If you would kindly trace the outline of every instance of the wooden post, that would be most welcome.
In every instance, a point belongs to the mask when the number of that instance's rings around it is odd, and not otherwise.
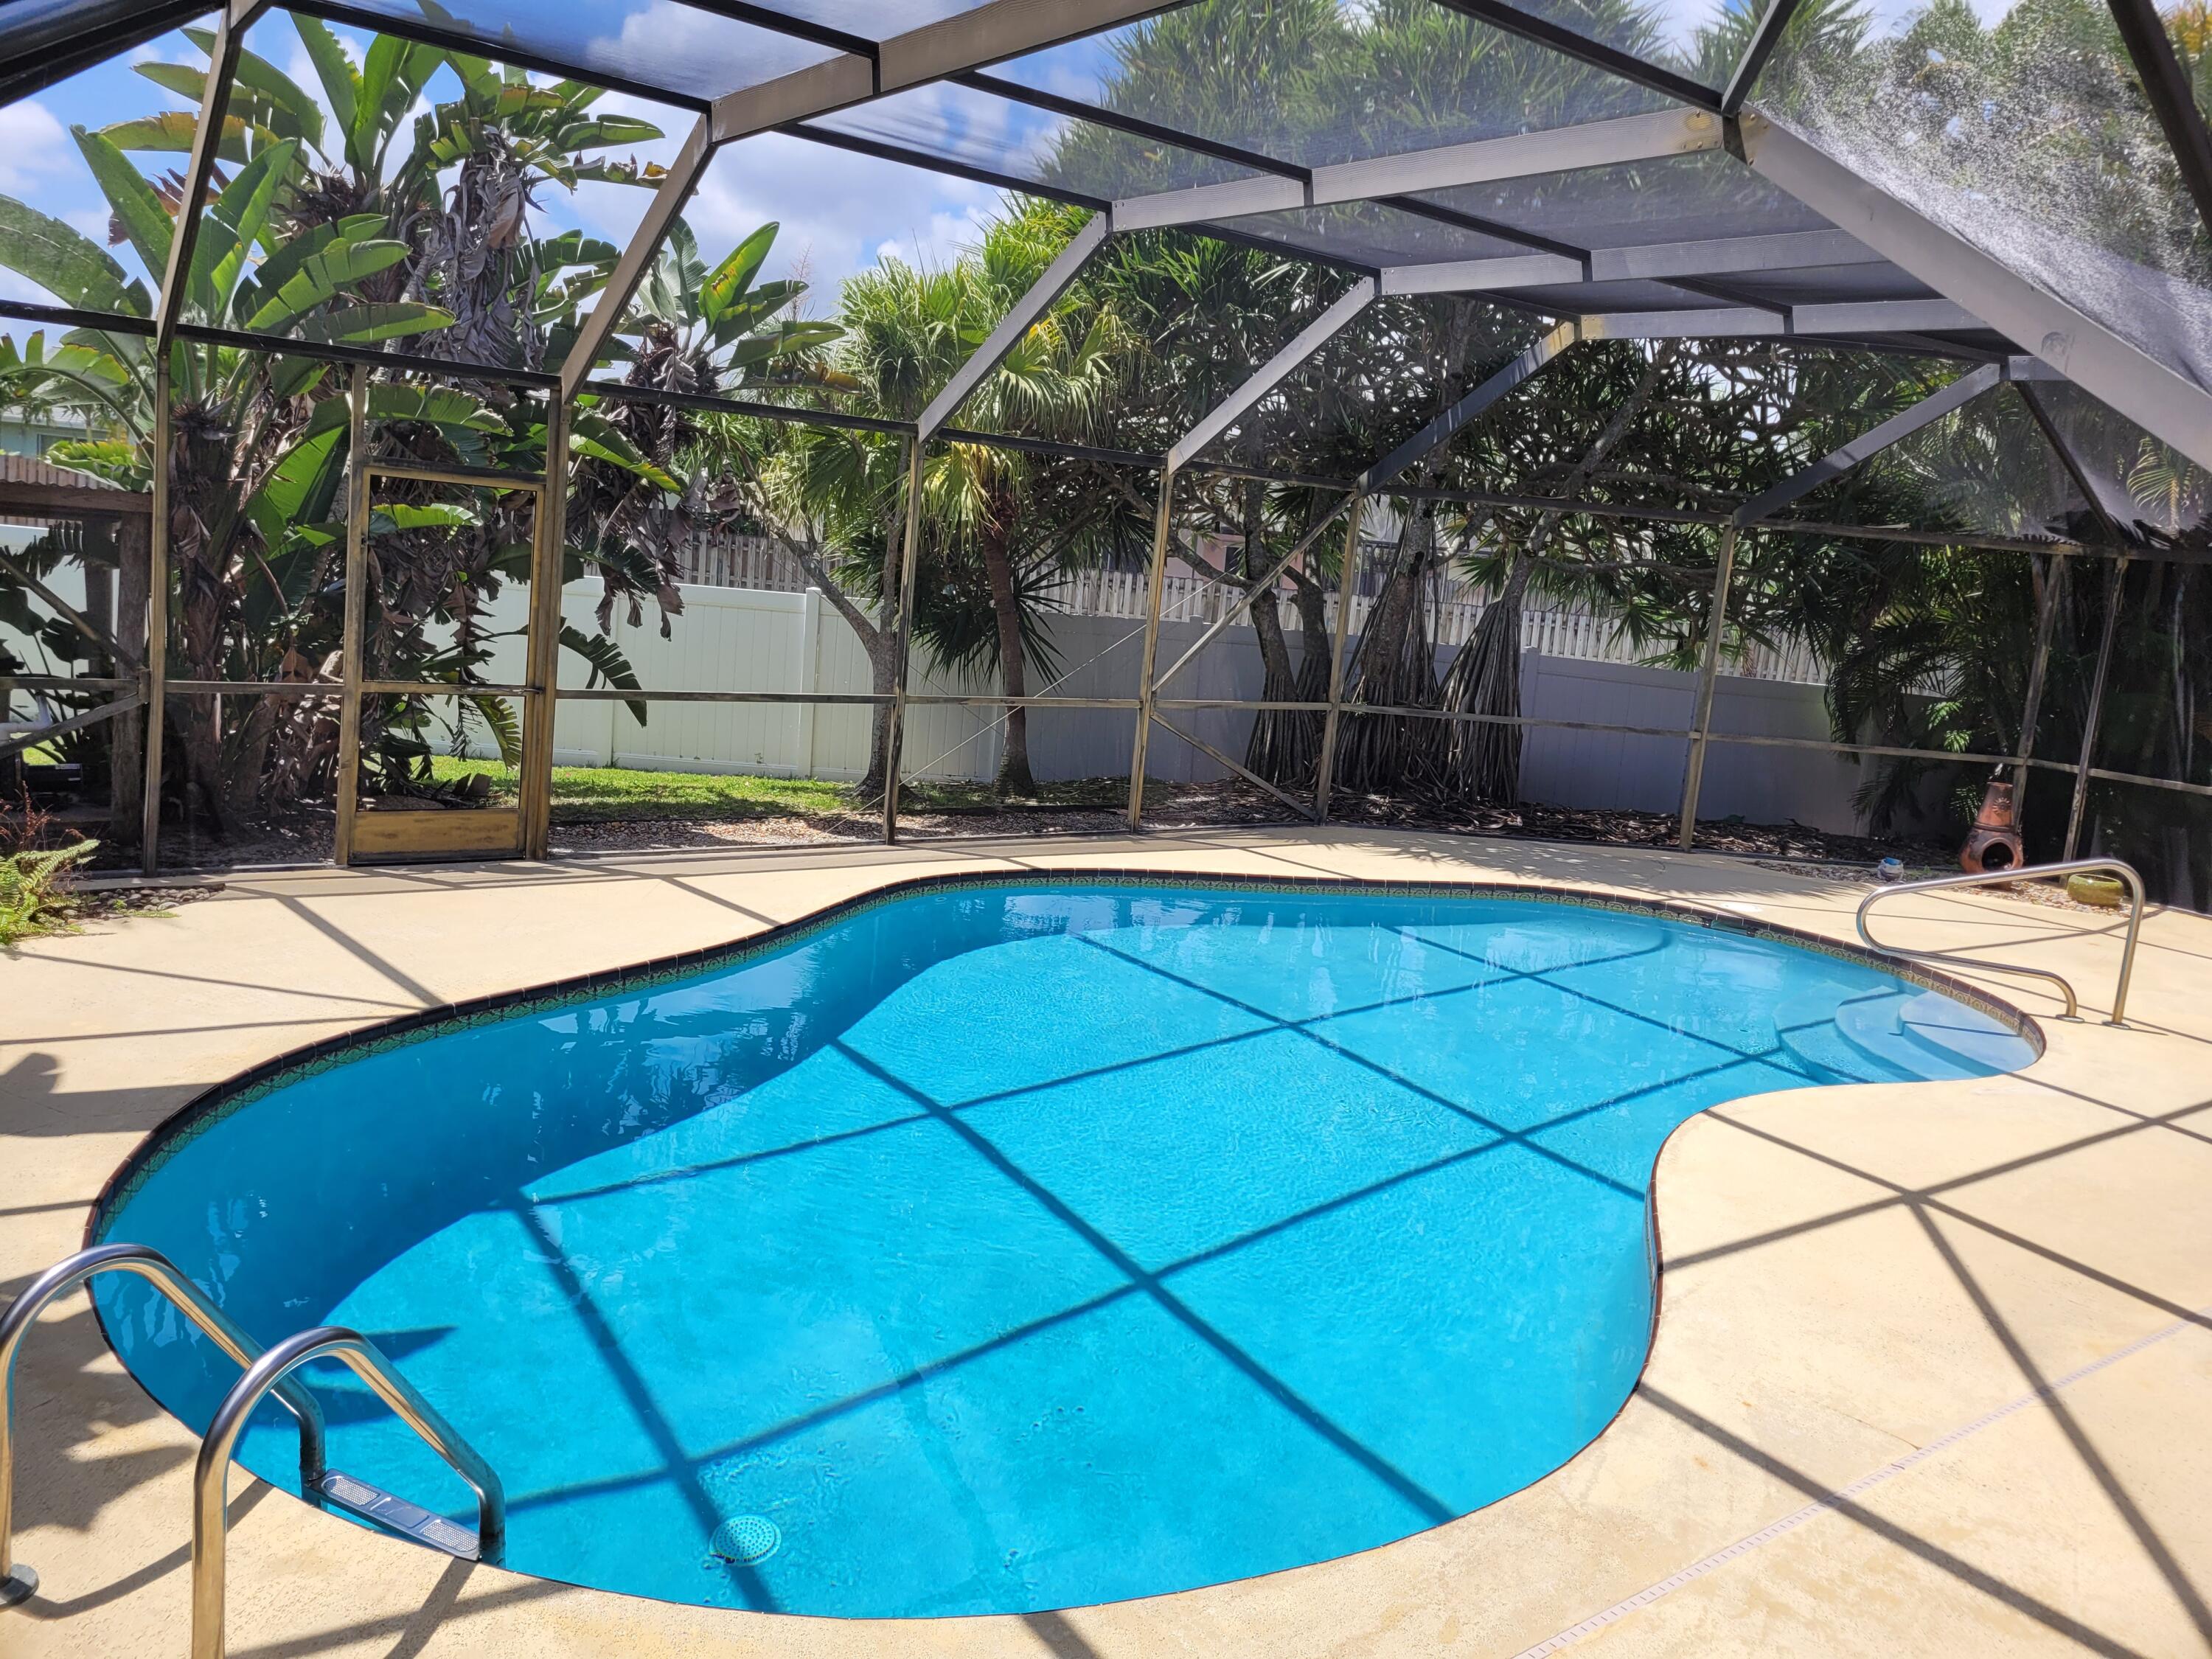
[[[149,618],[149,564],[150,520],[134,514],[121,516],[114,528],[117,568],[114,635],[118,647],[129,657],[142,664],[146,660]],[[115,717],[111,728],[111,794],[109,837],[119,849],[136,845],[143,832],[145,712],[143,708]]]
[[[1355,495],[1346,505],[1347,529],[1340,575],[1338,612],[1334,632],[1328,698],[1328,705],[1317,763],[1315,808],[1316,822],[1327,822],[1341,714],[1341,698],[1351,618],[1358,592],[1360,544],[1364,498]]]
[[[2064,565],[2058,555],[2045,556],[2043,591],[2039,604],[2033,656],[2026,690],[2014,775],[2015,823],[2024,817],[2027,782],[2046,672],[2052,630],[2057,607],[2058,592]]]
[[[368,501],[368,367],[355,365],[349,392],[349,437],[346,544],[343,580],[339,747],[336,785],[336,834],[332,860],[340,866],[351,863],[359,792],[363,635],[365,629]]]
[[[1680,846],[1686,852],[1693,848],[1696,817],[1726,622],[1727,602],[1738,532],[1733,522],[1722,529],[1716,577],[1708,622],[1708,638],[1705,643],[1680,811]]]
[[[532,689],[525,707],[525,738],[518,787],[520,854],[526,859],[543,860],[549,855],[553,762],[558,708],[557,690],[566,538],[566,509],[570,410],[562,393],[548,392],[544,487],[538,492],[526,649],[526,684]]]
[[[917,579],[925,444],[918,435],[908,441],[905,518],[896,606],[896,659],[892,697],[885,723],[882,831],[885,844],[896,843],[897,830],[897,799],[901,784],[902,726],[908,688],[914,592]]]
[[[172,434],[171,350],[165,346],[156,350],[151,466],[153,489],[149,528],[147,613],[143,698],[144,726],[141,841],[143,872],[149,877],[157,872],[166,705],[167,659],[169,625],[171,527],[169,507]]]
[[[1166,560],[1172,537],[1172,505],[1176,472],[1171,466],[1163,468],[1158,489],[1154,541],[1146,593],[1146,628],[1139,679],[1139,696],[1127,807],[1127,824],[1132,832],[1140,829],[1149,735],[1158,692],[1154,683]]]
[[[2128,556],[2123,555],[2113,562],[2106,584],[2106,608],[2089,704],[2087,711],[2065,841],[2060,861],[2069,861],[2076,858],[2096,738],[2107,684],[2115,632],[2124,598]]]

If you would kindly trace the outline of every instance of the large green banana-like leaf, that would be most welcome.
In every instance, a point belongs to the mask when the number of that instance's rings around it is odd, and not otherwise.
[[[341,305],[301,319],[296,331],[301,337],[323,343],[364,343],[432,332],[450,326],[455,319],[450,311],[415,302]]]
[[[351,137],[360,93],[360,76],[343,46],[328,26],[318,20],[296,12],[291,14],[293,23],[320,83],[324,96],[331,109],[337,131],[345,141],[348,161],[357,162],[352,153]]]
[[[208,205],[192,252],[189,291],[210,320],[221,322],[229,318],[235,292],[251,252],[268,229],[270,213],[281,191],[289,184],[300,148],[298,142],[287,140],[264,149],[244,165]]]
[[[102,439],[97,440],[65,440],[56,442],[46,451],[45,459],[58,465],[136,491],[149,489],[150,479],[144,457],[137,445],[125,440]]]
[[[370,517],[370,535],[382,536],[433,528],[471,528],[479,524],[479,517],[471,508],[457,503],[435,502],[422,504],[392,503],[373,507]]]
[[[604,116],[564,126],[559,135],[561,143],[570,151],[646,143],[665,137],[663,130],[651,123],[629,116]]]
[[[384,144],[414,104],[419,91],[446,56],[438,48],[412,44],[391,36],[377,35],[369,45],[359,77],[356,106],[347,139],[348,154],[358,171],[374,176],[379,170]]]
[[[511,769],[520,765],[521,754],[521,726],[518,710],[502,697],[475,696],[466,700],[495,737],[502,764]]]
[[[712,335],[718,343],[726,344],[750,331],[805,293],[808,285],[799,281],[783,281],[762,284],[733,299],[716,317],[710,319]]]
[[[138,388],[126,365],[111,353],[82,345],[65,345],[50,356],[45,352],[43,333],[33,333],[19,356],[12,343],[0,338],[0,401],[35,401],[42,398],[74,409],[98,411],[127,425],[137,426],[142,416]]]
[[[368,392],[368,414],[374,421],[412,422],[434,426],[457,450],[475,457],[484,453],[484,437],[505,428],[500,416],[474,397],[456,390],[372,382]],[[344,429],[349,418],[344,399],[331,398],[317,404],[302,432],[302,437]]]
[[[149,314],[143,288],[131,283],[120,264],[72,227],[11,198],[0,196],[0,264],[51,293],[66,305],[84,310],[139,316]]]
[[[327,224],[316,226],[283,240],[267,255],[242,288],[235,308],[240,315],[248,315],[282,288],[306,264],[342,240],[372,240],[386,223],[380,215],[356,215]]]
[[[641,453],[625,435],[594,410],[579,409],[572,417],[572,447],[576,453],[609,462],[672,494],[680,492],[682,486],[668,473]]]
[[[299,318],[327,303],[352,285],[404,260],[410,251],[406,245],[392,240],[338,242],[324,252],[307,258],[249,317],[243,326],[256,332],[285,331]]]
[[[183,153],[191,150],[198,132],[198,113],[191,111],[167,111],[98,128],[98,135],[125,151]],[[241,163],[248,155],[251,133],[247,121],[238,113],[226,116],[222,138],[216,151],[219,161]]]
[[[565,622],[561,628],[561,644],[584,659],[592,672],[586,685],[595,686],[603,682],[623,691],[642,689],[635,670],[616,642],[601,635],[588,635]],[[648,705],[642,699],[624,702],[641,727],[647,724]]]
[[[277,137],[300,137],[320,149],[324,129],[322,109],[316,100],[301,87],[268,60],[250,51],[240,50],[234,80],[232,107],[240,108],[241,93],[253,106],[281,114],[284,122],[260,121]],[[216,39],[213,31],[187,27],[181,33],[211,59]]]
[[[718,322],[745,294],[771,248],[780,227],[773,221],[759,228],[736,247],[711,273],[702,288],[702,314],[709,324]]]
[[[337,429],[306,432],[270,471],[245,504],[244,514],[259,532],[264,546],[274,551],[287,547],[294,528],[325,518],[343,478],[343,420]],[[344,399],[331,398],[325,404],[343,410]]]
[[[733,369],[745,369],[780,356],[791,355],[833,342],[843,333],[836,325],[816,322],[786,322],[771,332],[757,334],[742,341],[728,359],[727,366]]]
[[[116,219],[148,271],[157,274],[164,271],[173,228],[170,214],[155,188],[114,144],[80,125],[72,129],[72,136],[109,204]]]

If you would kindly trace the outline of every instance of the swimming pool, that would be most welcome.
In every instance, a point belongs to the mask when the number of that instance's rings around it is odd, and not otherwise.
[[[364,1330],[501,1474],[509,1499],[507,1566],[659,1599],[823,1614],[914,1616],[1043,1609],[1184,1589],[1347,1554],[1464,1515],[1557,1468],[1611,1420],[1642,1367],[1652,1313],[1646,1190],[1659,1145],[1689,1115],[1741,1096],[1833,1081],[1977,1076],[2025,1064],[2033,1044],[1997,1016],[1846,957],[1626,908],[1437,891],[1030,878],[946,883],[877,898],[715,961],[463,1015],[292,1064],[186,1115],[129,1170],[103,1207],[100,1235],[161,1248],[263,1342],[323,1322]],[[96,1291],[110,1340],[158,1400],[199,1429],[236,1371],[137,1282],[112,1275]],[[467,1491],[351,1378],[314,1369],[336,1467],[471,1522]],[[273,1401],[242,1443],[248,1468],[296,1491],[295,1442]]]

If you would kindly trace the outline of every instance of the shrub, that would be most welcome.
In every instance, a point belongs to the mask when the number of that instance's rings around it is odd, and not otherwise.
[[[74,901],[69,891],[70,874],[99,848],[97,841],[82,840],[58,848],[41,847],[48,820],[25,798],[20,821],[11,826],[0,818],[0,948],[10,947],[24,939],[66,929]]]

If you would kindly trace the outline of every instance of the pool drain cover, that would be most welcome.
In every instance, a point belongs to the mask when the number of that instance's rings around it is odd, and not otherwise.
[[[710,1547],[715,1556],[740,1565],[751,1565],[775,1555],[781,1544],[781,1529],[769,1519],[754,1514],[725,1519],[714,1533]]]

